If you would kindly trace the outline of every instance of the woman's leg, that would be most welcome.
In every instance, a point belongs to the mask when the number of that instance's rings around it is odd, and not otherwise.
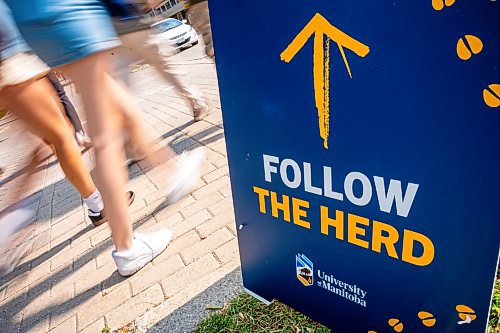
[[[162,75],[165,80],[174,86],[182,97],[190,104],[193,109],[195,120],[201,120],[211,112],[210,108],[207,103],[208,99],[198,91],[192,85],[188,85],[186,78],[182,79],[180,74],[174,68],[169,60],[173,50],[170,46],[162,45],[163,42],[151,37],[151,30],[140,31],[121,35],[122,47],[118,48],[123,52],[127,51],[144,60],[151,65]]]
[[[93,197],[93,206],[102,207],[102,201],[88,171],[85,167],[80,153],[72,136],[72,132],[60,110],[55,93],[46,78],[39,80],[31,80],[15,86],[9,86],[0,91],[0,105],[5,106],[22,120],[54,150],[67,177],[84,198]],[[18,204],[25,189],[29,188],[36,169],[43,159],[44,151],[42,144],[32,154],[31,158],[20,186],[21,190],[15,199],[16,204],[9,210],[0,214],[0,249],[5,249],[8,243],[12,240],[12,236],[34,221],[36,216],[34,211],[24,208]],[[18,260],[23,253],[16,253],[20,255],[10,256],[2,264],[8,264],[8,270],[13,269]]]
[[[117,83],[112,74],[112,65],[110,52],[100,52],[69,65],[63,66],[60,70],[73,80],[80,90],[87,115],[89,130],[94,146],[96,154],[96,168],[105,204],[114,243],[117,251],[123,251],[130,248],[132,240],[132,229],[123,196],[119,194],[124,192],[124,184],[128,175],[124,165],[123,132],[127,132],[139,151],[147,156],[153,166],[157,166],[169,160],[177,155],[168,147],[164,147],[158,152],[153,153],[151,142],[145,139],[145,132],[139,119],[133,101],[123,87]],[[202,153],[198,151],[190,157],[182,160],[173,172],[164,171],[175,179],[168,192],[171,201],[177,200],[188,192],[197,178],[197,172],[204,157]]]
[[[127,92],[125,88],[118,84],[109,74],[107,77],[111,91],[110,98],[116,109],[120,110],[123,117],[123,123],[126,131],[129,136],[129,147],[134,149],[140,156],[145,156],[153,168],[163,166],[151,172],[158,174],[158,177],[152,175],[160,181],[160,185],[165,192],[167,202],[173,203],[191,192],[200,176],[199,173],[200,167],[205,158],[204,150],[201,148],[196,149],[188,153],[182,154],[178,160],[173,159],[178,155],[168,146],[161,146],[156,152],[152,148],[154,144],[145,133],[148,133],[143,127],[133,100]],[[174,163],[165,163],[171,161]]]
[[[123,121],[124,129],[129,136],[128,140],[139,154],[146,156],[149,162],[155,167],[161,165],[177,156],[177,155],[170,147],[166,146],[159,149],[156,153],[152,147],[154,143],[152,139],[147,135],[147,131],[143,126],[142,122],[138,116],[138,111],[134,101],[124,87],[119,84],[109,75],[107,75],[106,80],[112,92],[110,96],[111,101],[115,107],[120,111],[123,117]]]
[[[117,252],[129,249],[132,244],[132,228],[128,214],[126,199],[123,194],[125,190],[125,181],[127,174],[123,162],[125,158],[123,148],[123,128],[124,118],[122,113],[113,104],[111,95],[115,93],[113,88],[110,84],[110,62],[105,53],[101,52],[60,68],[61,72],[71,78],[80,91],[88,121],[90,135],[94,144],[96,159],[96,169],[101,191],[105,204],[109,225],[112,230],[112,236]]]
[[[29,125],[37,135],[54,147],[56,155],[67,178],[76,188],[84,199],[96,192],[96,188],[90,175],[84,164],[83,160],[70,128],[67,124],[61,112],[62,107],[59,102],[54,90],[48,81],[44,78],[36,81],[32,80],[16,86],[8,87],[2,90],[0,97],[12,112]]]

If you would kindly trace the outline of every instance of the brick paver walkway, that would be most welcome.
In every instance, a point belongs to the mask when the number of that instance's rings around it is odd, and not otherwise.
[[[105,325],[115,329],[135,320],[148,327],[153,325],[187,303],[194,297],[239,266],[236,235],[216,75],[214,64],[204,59],[199,59],[179,66],[184,72],[184,78],[189,80],[211,99],[215,112],[203,121],[194,123],[188,106],[173,89],[164,83],[151,67],[133,73],[132,82],[150,135],[161,140],[161,144],[169,144],[178,152],[201,146],[206,147],[207,159],[203,166],[203,176],[194,192],[172,206],[165,206],[163,195],[158,189],[158,176],[147,172],[147,162],[131,166],[128,187],[136,192],[136,200],[130,208],[135,230],[145,232],[168,226],[173,233],[173,240],[165,252],[137,274],[127,279],[120,277],[111,258],[112,245],[109,228],[105,225],[95,228],[88,219],[80,197],[65,179],[59,165],[51,158],[45,162],[37,177],[35,193],[30,200],[32,206],[38,209],[38,218],[30,253],[20,263],[13,273],[0,279],[0,331],[4,333],[13,332],[100,332]],[[15,189],[17,178],[11,176],[19,167],[29,151],[30,143],[19,129],[20,123],[10,118],[2,120],[0,143],[2,164],[8,168],[0,180],[0,200],[2,209],[11,203],[5,193],[8,188]],[[91,164],[90,154],[85,152],[86,163]]]

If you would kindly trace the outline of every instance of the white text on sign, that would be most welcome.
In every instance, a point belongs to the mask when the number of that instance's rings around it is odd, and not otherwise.
[[[389,214],[395,205],[396,215],[407,217],[410,211],[418,189],[418,184],[408,183],[404,192],[401,180],[390,179],[388,187],[383,177],[373,177],[373,184],[367,176],[359,172],[351,172],[344,178],[344,192],[335,192],[333,185],[331,167],[323,166],[323,178],[321,183],[317,179],[313,184],[311,164],[305,162],[301,165],[292,159],[283,159],[270,155],[263,155],[264,177],[267,182],[271,183],[276,179],[280,178],[284,185],[292,189],[298,188],[302,186],[305,192],[323,196],[334,200],[343,201],[345,196],[349,202],[357,206],[365,206],[372,200],[374,187],[380,210]],[[400,230],[389,224],[322,205],[319,208],[321,234],[382,254],[418,266],[426,266],[431,264],[435,256],[435,250],[433,242],[426,236],[418,232],[406,229]],[[280,219],[306,229],[311,230],[311,222],[308,218],[308,211],[312,209],[309,201],[254,186],[253,190],[258,196],[259,211],[263,214],[269,214],[275,218]],[[354,182],[360,182],[362,194],[354,195]]]

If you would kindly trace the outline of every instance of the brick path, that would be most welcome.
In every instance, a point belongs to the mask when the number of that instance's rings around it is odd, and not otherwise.
[[[124,279],[117,273],[111,254],[112,245],[109,228],[105,225],[94,228],[88,219],[80,197],[64,178],[60,167],[52,158],[46,161],[37,176],[36,186],[30,202],[38,211],[38,219],[30,252],[20,263],[13,273],[0,279],[0,331],[4,333],[15,332],[100,332],[105,325],[116,329],[136,319],[143,325],[150,327],[169,315],[239,266],[236,235],[216,75],[214,65],[203,59],[179,66],[185,73],[184,77],[194,84],[211,99],[216,111],[202,122],[193,123],[189,106],[149,67],[133,74],[132,81],[150,135],[161,140],[161,144],[170,144],[178,152],[200,146],[206,147],[207,157],[202,170],[203,176],[194,192],[172,206],[166,207],[161,193],[158,189],[159,177],[147,172],[148,164],[142,162],[131,167],[128,188],[136,191],[136,200],[130,208],[135,230],[145,232],[168,226],[173,233],[173,240],[165,252],[134,276]],[[9,166],[0,180],[0,209],[11,203],[5,193],[8,188],[15,190],[17,179],[10,176],[17,170],[28,153],[31,142],[18,128],[20,121],[2,120],[0,138],[1,164]],[[92,157],[87,152],[84,159],[90,166]]]

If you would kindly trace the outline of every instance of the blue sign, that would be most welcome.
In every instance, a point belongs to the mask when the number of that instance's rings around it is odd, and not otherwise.
[[[500,3],[492,1],[430,0],[355,1],[351,0],[212,1],[210,8],[238,234],[245,288],[266,300],[277,299],[332,328],[335,333],[398,332],[484,332],[488,318],[492,287],[499,255],[500,147]]]

